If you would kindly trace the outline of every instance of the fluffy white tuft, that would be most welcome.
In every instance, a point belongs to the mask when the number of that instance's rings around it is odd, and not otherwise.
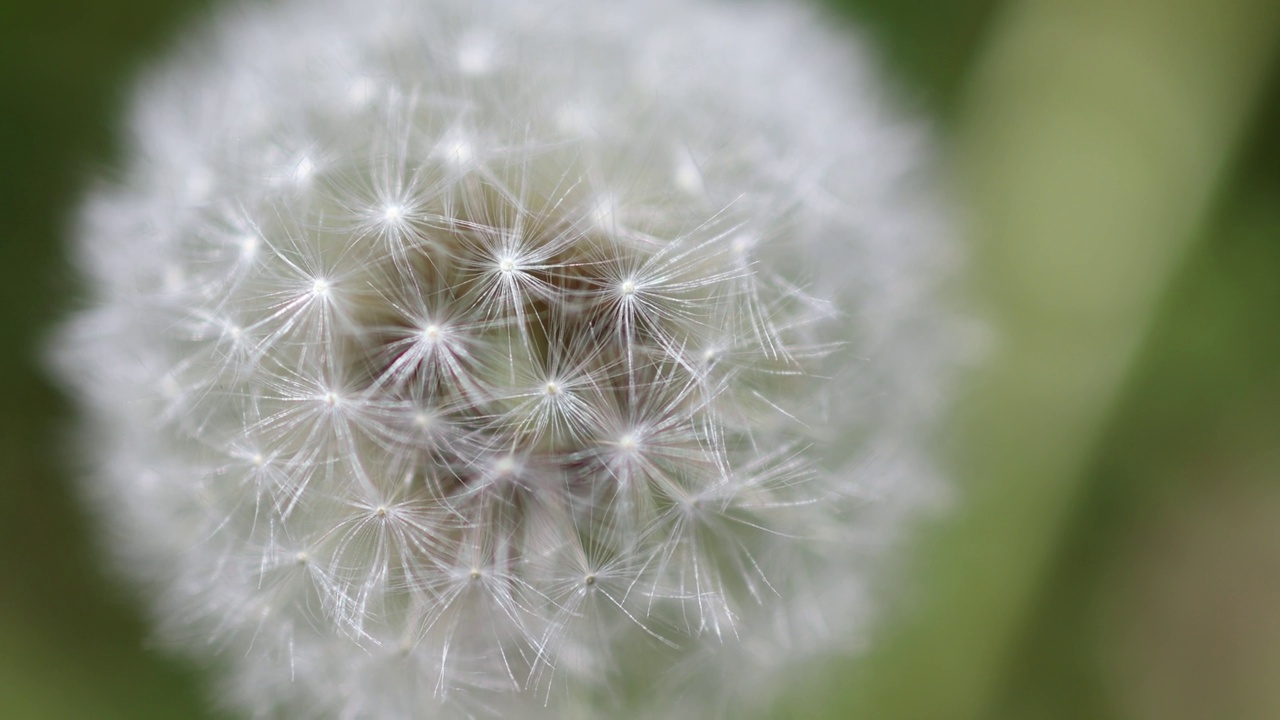
[[[134,142],[120,181],[91,195],[77,246],[95,301],[69,323],[54,356],[92,422],[92,487],[129,571],[154,590],[167,636],[197,655],[220,655],[232,704],[254,715],[296,717],[593,716],[610,708],[670,716],[718,714],[759,694],[787,663],[852,646],[864,605],[867,562],[931,483],[922,449],[948,364],[937,285],[953,254],[917,184],[917,134],[888,113],[859,56],[795,5],[662,0],[610,3],[581,0],[325,0],[236,8],[144,84],[132,122]]]

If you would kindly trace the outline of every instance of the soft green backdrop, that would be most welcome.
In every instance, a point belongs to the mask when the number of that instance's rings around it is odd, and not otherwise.
[[[969,379],[941,450],[957,470],[958,509],[920,531],[903,550],[895,597],[866,657],[831,664],[764,714],[779,717],[955,720],[1263,720],[1280,717],[1280,454],[1280,147],[1279,4],[1265,0],[853,0],[842,4],[876,43],[905,105],[932,121],[971,246],[974,293],[997,338],[987,365]],[[39,352],[49,328],[76,299],[76,281],[62,254],[69,214],[86,182],[111,169],[116,118],[131,75],[204,5],[193,0],[0,1],[0,718],[208,718],[200,672],[150,649],[141,605],[114,583],[66,472],[68,406],[42,374]]]

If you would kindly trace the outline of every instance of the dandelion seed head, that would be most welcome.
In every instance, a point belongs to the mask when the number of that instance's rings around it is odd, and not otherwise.
[[[612,230],[616,222],[617,216],[617,204],[613,197],[606,195],[596,199],[590,215],[592,221],[596,228],[606,231]]]
[[[555,111],[554,118],[557,128],[563,132],[583,137],[590,137],[595,133],[598,120],[591,109],[581,101],[570,100],[566,102]]]
[[[293,167],[291,175],[292,180],[297,183],[304,183],[310,180],[316,169],[314,160],[308,156],[304,156],[297,161]]]
[[[364,106],[372,101],[377,92],[378,87],[377,83],[373,78],[365,77],[360,77],[350,84],[347,91],[347,100],[353,106],[359,107]]]
[[[493,474],[499,477],[505,477],[514,475],[518,473],[520,469],[519,461],[514,457],[510,455],[506,455],[493,462]]]
[[[481,31],[474,31],[464,36],[459,46],[457,58],[458,66],[461,73],[466,76],[476,76],[485,74],[492,69],[496,49],[494,38],[488,33]]]
[[[924,442],[946,396],[951,321],[938,296],[956,254],[923,187],[918,129],[890,114],[855,39],[834,35],[815,11],[797,2],[518,0],[281,0],[229,13],[141,86],[131,124],[136,140],[117,181],[87,200],[78,246],[95,302],[70,321],[51,356],[93,430],[91,488],[126,568],[153,589],[164,636],[191,654],[218,656],[228,704],[256,717],[701,717],[740,714],[804,662],[858,646],[872,557],[935,486]]]
[[[454,168],[464,168],[472,161],[475,150],[473,143],[469,137],[460,130],[450,130],[439,142],[434,151],[435,156]]]

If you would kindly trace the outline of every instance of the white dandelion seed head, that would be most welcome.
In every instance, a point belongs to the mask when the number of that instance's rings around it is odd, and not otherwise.
[[[288,0],[223,14],[197,44],[158,68],[139,92],[122,180],[89,196],[77,246],[94,302],[69,322],[52,357],[86,414],[93,457],[90,486],[118,540],[122,565],[155,593],[165,636],[192,653],[218,655],[230,703],[257,717],[591,716],[622,708],[635,715],[706,717],[748,704],[798,661],[855,647],[868,588],[867,563],[933,483],[924,445],[951,363],[939,284],[956,256],[921,185],[918,131],[890,114],[852,39],[831,34],[808,8],[782,2],[523,0]]]

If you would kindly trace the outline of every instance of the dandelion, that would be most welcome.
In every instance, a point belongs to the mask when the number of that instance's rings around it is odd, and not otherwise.
[[[953,252],[920,189],[918,133],[888,113],[862,58],[803,7],[771,3],[464,0],[289,1],[234,9],[145,81],[134,107],[131,145],[119,180],[90,194],[77,245],[93,301],[70,321],[52,355],[86,416],[91,488],[126,570],[152,591],[165,638],[192,654],[218,658],[226,704],[255,716],[413,717],[638,714],[705,717],[751,701],[797,662],[854,647],[867,593],[869,560],[933,483],[923,448],[949,362],[937,288]]]

